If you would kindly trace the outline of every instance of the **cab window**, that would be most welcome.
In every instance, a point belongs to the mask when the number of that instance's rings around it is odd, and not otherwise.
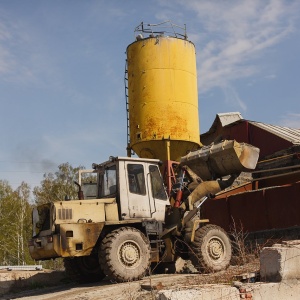
[[[166,200],[167,200],[167,195],[164,187],[162,178],[159,171],[158,167],[154,165],[150,165],[149,168],[150,175],[151,181],[152,196],[157,199]]]
[[[82,185],[82,189],[84,197],[84,199],[96,199],[97,197],[97,190],[98,186],[97,181],[97,174],[95,173],[82,173],[81,175]]]
[[[117,191],[116,171],[116,165],[113,165],[113,166],[105,168],[104,172],[99,175],[99,193],[98,197],[100,198],[107,197],[114,197]]]
[[[144,166],[141,164],[128,164],[127,167],[128,178],[129,188],[129,192],[135,194],[146,195],[145,177],[144,172]]]

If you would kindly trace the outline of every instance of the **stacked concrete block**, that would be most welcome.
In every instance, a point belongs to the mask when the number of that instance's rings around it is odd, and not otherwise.
[[[288,241],[281,244],[275,244],[271,247],[266,247],[261,251],[260,260],[260,272],[261,280],[267,282],[278,282],[290,280],[295,280],[300,279],[300,240],[293,241]]]

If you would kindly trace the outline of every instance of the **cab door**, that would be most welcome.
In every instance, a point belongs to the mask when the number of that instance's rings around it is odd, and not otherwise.
[[[142,162],[125,162],[125,168],[127,187],[128,206],[129,214],[129,218],[151,218],[155,208],[153,203],[150,202],[149,192],[148,188],[147,173],[146,164]]]
[[[153,203],[154,207],[151,212],[152,212],[152,218],[153,218],[158,221],[164,221],[165,219],[166,206],[170,204],[169,201],[163,182],[163,179],[159,170],[158,166],[156,165],[149,164],[148,167],[148,181],[149,191],[150,203]]]

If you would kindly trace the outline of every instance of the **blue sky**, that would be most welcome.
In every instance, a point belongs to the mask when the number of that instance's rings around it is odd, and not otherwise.
[[[15,188],[23,181],[29,183],[32,188],[40,183],[44,173],[56,171],[59,164],[68,162],[74,167],[80,165],[90,168],[92,163],[105,161],[111,155],[126,155],[126,121],[124,85],[125,48],[134,41],[134,28],[142,22],[155,24],[169,19],[179,25],[186,24],[189,38],[196,46],[197,58],[200,128],[201,134],[209,129],[217,113],[239,111],[246,119],[278,125],[300,128],[300,84],[299,80],[300,60],[300,1],[258,0],[245,1],[237,0],[224,1],[178,0],[135,1],[51,0],[0,0],[0,97],[1,101],[0,120],[1,129],[0,166],[0,179],[6,179]]]

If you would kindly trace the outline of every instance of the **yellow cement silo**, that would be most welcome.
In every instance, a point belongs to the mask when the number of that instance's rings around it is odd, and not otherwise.
[[[178,160],[188,152],[199,148],[200,144],[199,130],[198,103],[197,81],[195,48],[193,43],[185,39],[160,35],[155,37],[141,38],[127,47],[128,89],[129,126],[130,138],[129,146],[139,157],[148,158],[157,158],[163,160]]]

